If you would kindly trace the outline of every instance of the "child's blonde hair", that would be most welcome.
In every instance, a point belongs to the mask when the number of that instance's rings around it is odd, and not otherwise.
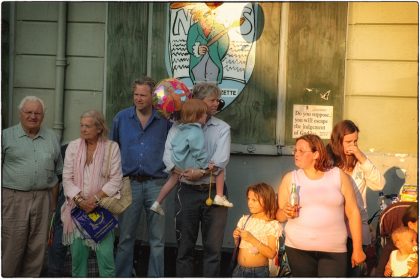
[[[205,102],[199,99],[188,99],[183,105],[181,111],[181,116],[180,123],[186,124],[187,123],[194,123],[198,121],[202,116],[203,114],[207,113],[208,108]]]
[[[397,246],[397,242],[404,233],[414,233],[415,235],[415,231],[411,229],[408,227],[403,226],[398,228],[393,231],[391,237],[393,242],[395,246]]]
[[[269,185],[263,182],[252,185],[250,185],[247,189],[246,196],[251,191],[254,193],[260,202],[261,205],[264,209],[265,214],[271,219],[275,219],[278,206],[275,193],[272,187]],[[262,204],[261,202],[260,200],[262,200]]]

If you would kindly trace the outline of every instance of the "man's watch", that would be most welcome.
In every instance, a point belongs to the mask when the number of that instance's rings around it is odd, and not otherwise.
[[[203,169],[201,169],[199,170],[202,175],[202,176],[206,175],[206,171]]]

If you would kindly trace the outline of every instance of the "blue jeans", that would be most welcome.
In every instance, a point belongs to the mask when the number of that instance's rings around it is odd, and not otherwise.
[[[204,203],[208,197],[208,189],[198,189],[193,185],[189,185],[181,182],[177,189],[175,208],[176,215],[175,219],[176,225],[176,232],[178,247],[178,252],[176,262],[176,277],[194,277],[194,250],[197,239],[200,226],[201,226],[203,249],[203,277],[216,277],[220,276],[220,269],[221,249],[223,241],[223,237],[227,219],[227,214],[228,210],[226,207],[214,206],[208,206]],[[215,194],[215,187],[212,187],[212,198]]]
[[[269,277],[269,268],[268,266],[256,267],[243,267],[239,265],[237,265],[234,270],[232,276],[232,277],[236,277],[249,278],[247,277],[256,278],[262,278]]]
[[[155,179],[142,182],[131,180],[132,196],[132,204],[119,217],[119,240],[116,257],[116,277],[131,277],[133,269],[133,258],[137,227],[140,221],[140,216],[143,206],[146,213],[150,251],[148,271],[148,277],[164,277],[164,253],[165,231],[165,217],[150,211],[150,208],[157,197],[166,179]]]

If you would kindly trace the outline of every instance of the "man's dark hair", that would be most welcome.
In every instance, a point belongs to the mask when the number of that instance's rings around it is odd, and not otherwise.
[[[141,76],[133,81],[132,86],[132,91],[133,93],[137,85],[148,85],[150,88],[152,93],[156,85],[156,81],[151,78],[147,76]]]

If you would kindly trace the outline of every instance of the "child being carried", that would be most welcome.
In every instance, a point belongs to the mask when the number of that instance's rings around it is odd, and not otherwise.
[[[161,204],[164,199],[175,186],[180,178],[179,173],[188,168],[200,168],[203,176],[206,168],[212,171],[216,172],[218,168],[212,162],[208,162],[207,155],[205,148],[205,140],[202,125],[206,124],[207,116],[207,106],[204,101],[197,99],[189,99],[183,105],[181,111],[181,117],[179,126],[179,130],[176,134],[171,143],[172,147],[172,160],[176,167],[176,171],[172,172],[169,178],[162,188],[158,197],[150,209],[160,215],[164,215],[164,211]],[[216,177],[216,195],[213,202],[214,205],[229,207],[233,207],[233,204],[227,200],[226,196],[223,195],[224,179],[224,170],[221,168]]]

